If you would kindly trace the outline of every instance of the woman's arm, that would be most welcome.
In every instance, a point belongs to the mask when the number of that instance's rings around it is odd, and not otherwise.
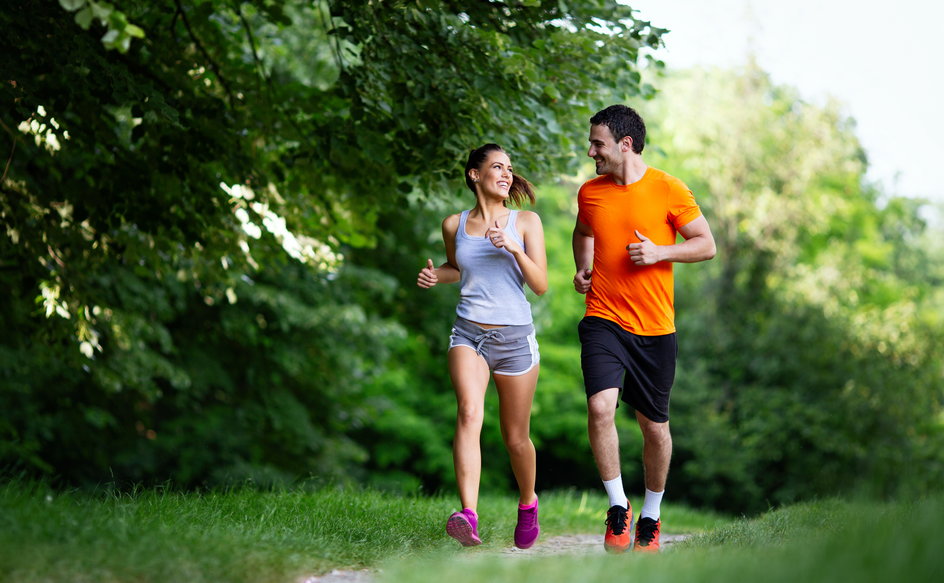
[[[518,216],[518,230],[525,244],[525,250],[516,244],[512,245],[507,244],[503,245],[515,258],[521,270],[526,283],[536,295],[542,295],[547,291],[548,285],[546,252],[543,225],[538,214],[531,211],[521,211]]]
[[[455,260],[455,235],[457,231],[459,222],[459,214],[447,216],[443,221],[442,226],[443,239],[446,250],[447,261],[437,268],[433,264],[432,259],[427,259],[427,265],[419,272],[417,283],[419,287],[428,289],[440,283],[450,284],[458,282],[460,278],[460,273]]]

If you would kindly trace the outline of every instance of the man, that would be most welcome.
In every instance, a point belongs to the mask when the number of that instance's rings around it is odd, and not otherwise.
[[[578,214],[572,242],[577,272],[574,279],[575,291],[586,295],[586,312],[578,327],[582,350],[581,361],[588,400],[588,431],[592,452],[609,498],[604,546],[610,552],[638,551],[651,552],[659,550],[660,506],[667,478],[672,447],[669,425],[669,395],[674,379],[677,348],[674,319],[673,262],[700,262],[714,257],[716,248],[712,233],[690,190],[679,180],[644,163],[645,123],[635,110],[623,105],[613,105],[591,117],[589,156],[595,160],[597,177],[583,184],[578,195]],[[633,408],[643,437],[643,459],[646,494],[632,542],[633,510],[623,490],[615,415],[621,391],[623,401]],[[677,232],[685,239],[677,244]]]

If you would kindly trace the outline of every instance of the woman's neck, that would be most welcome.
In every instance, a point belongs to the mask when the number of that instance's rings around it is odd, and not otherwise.
[[[470,212],[473,218],[482,220],[491,225],[495,221],[508,216],[511,211],[500,201],[484,201],[480,199],[475,206]]]

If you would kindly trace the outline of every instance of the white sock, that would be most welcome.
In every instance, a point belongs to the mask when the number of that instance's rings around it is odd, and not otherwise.
[[[660,506],[664,494],[664,490],[660,492],[654,492],[648,489],[646,489],[643,507],[641,511],[640,518],[649,518],[658,521],[660,516]]]
[[[604,480],[603,483],[609,498],[609,502],[610,506],[618,505],[627,508],[627,498],[624,492],[621,476],[620,475],[611,480]]]

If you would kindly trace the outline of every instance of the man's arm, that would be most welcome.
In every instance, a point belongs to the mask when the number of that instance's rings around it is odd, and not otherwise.
[[[572,242],[576,271],[574,282],[575,289],[578,293],[585,294],[590,290],[591,284],[591,274],[594,246],[594,240],[592,230],[578,219],[575,225]]]
[[[634,232],[641,242],[628,245],[627,249],[633,262],[637,265],[651,265],[661,261],[685,263],[692,263],[712,259],[716,253],[716,245],[708,223],[704,216],[700,216],[678,229],[685,241],[670,245],[656,245],[643,234],[638,231]]]

